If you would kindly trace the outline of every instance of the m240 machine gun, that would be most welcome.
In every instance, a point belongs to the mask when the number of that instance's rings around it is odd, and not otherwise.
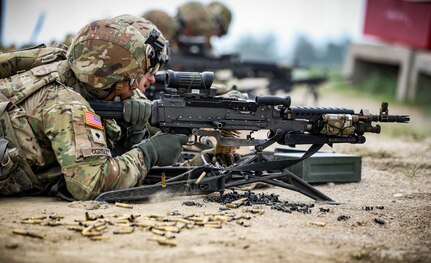
[[[198,141],[201,136],[212,136],[222,146],[254,146],[255,153],[245,157],[231,167],[216,167],[209,164],[199,167],[182,167],[156,168],[150,171],[148,178],[152,179],[159,178],[158,183],[122,190],[111,191],[102,194],[96,199],[105,201],[124,200],[138,200],[158,191],[172,191],[183,194],[198,194],[209,193],[255,182],[263,182],[299,192],[315,200],[336,202],[286,169],[290,166],[313,155],[325,144],[331,145],[338,143],[362,144],[366,142],[365,133],[380,133],[381,126],[373,122],[391,122],[408,123],[409,115],[389,115],[387,103],[383,102],[379,115],[372,115],[366,109],[356,113],[350,109],[340,108],[291,106],[291,97],[265,96],[257,97],[253,100],[216,97],[216,91],[211,86],[213,78],[213,72],[181,72],[167,71],[162,79],[167,87],[177,89],[176,95],[162,93],[159,100],[153,100],[151,120],[151,124],[167,133],[180,133],[194,136],[194,141]],[[263,154],[263,149],[275,143],[292,146],[305,144],[312,145],[302,157],[294,160],[272,160]],[[122,105],[109,105],[105,102],[99,104],[91,102],[92,108],[103,117],[114,118],[122,118]],[[248,132],[246,138],[223,137],[220,130],[227,130]],[[268,130],[267,138],[255,138],[252,133],[259,130]]]

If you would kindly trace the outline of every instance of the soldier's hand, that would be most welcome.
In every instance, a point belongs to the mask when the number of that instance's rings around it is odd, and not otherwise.
[[[240,154],[236,153],[215,154],[215,152],[214,148],[206,150],[205,150],[200,153],[195,155],[188,163],[189,166],[201,166],[205,164],[206,163],[210,163],[214,165],[218,164],[227,167],[232,165],[238,161],[241,157]]]
[[[186,144],[188,140],[188,136],[180,134],[178,135],[173,134],[169,134],[158,132],[157,134],[150,138],[143,141],[135,147],[142,149],[144,156],[144,160],[148,170],[149,169],[154,166],[166,166],[175,164],[179,157],[181,153],[182,149],[182,145]]]
[[[149,100],[139,99],[128,99],[123,101],[123,112],[125,121],[132,125],[133,130],[140,131],[144,129],[147,122],[151,114],[151,103]]]

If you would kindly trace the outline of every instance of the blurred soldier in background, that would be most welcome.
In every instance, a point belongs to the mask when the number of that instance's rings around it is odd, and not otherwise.
[[[213,20],[213,30],[212,35],[220,37],[226,35],[228,32],[229,28],[232,18],[232,14],[230,10],[223,4],[219,2],[212,2],[206,6],[207,9],[211,15]]]
[[[177,21],[171,16],[166,12],[161,10],[151,10],[146,12],[141,16],[144,18],[152,22],[162,33],[169,42],[171,46],[171,49],[175,50],[176,48],[176,39],[178,31],[178,28]]]
[[[199,2],[191,1],[193,2],[188,2],[178,7],[176,17],[179,27],[178,42],[178,46],[181,52],[182,51],[194,54],[204,54],[211,53],[211,49],[210,38],[213,32],[213,21],[211,15],[203,4]]]

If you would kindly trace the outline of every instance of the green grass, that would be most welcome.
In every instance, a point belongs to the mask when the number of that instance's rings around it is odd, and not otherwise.
[[[431,113],[431,77],[427,77],[424,75],[420,74],[418,78],[417,85],[417,94],[414,103],[414,105],[418,105],[421,107],[428,109],[429,113]]]

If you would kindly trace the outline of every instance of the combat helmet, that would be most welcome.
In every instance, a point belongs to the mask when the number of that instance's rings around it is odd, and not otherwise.
[[[180,6],[177,11],[177,18],[179,22],[183,35],[185,30],[187,27],[187,33],[191,36],[209,36],[212,34],[213,24],[212,18],[210,14],[203,4],[199,2],[191,1],[193,2],[188,2]]]
[[[178,27],[174,18],[164,11],[160,10],[151,10],[146,12],[141,16],[144,18],[150,21],[156,25],[157,27],[163,34],[167,40],[172,41],[176,38]]]
[[[211,15],[212,15],[215,26],[219,28],[220,32],[219,31],[219,36],[223,36],[223,35],[227,34],[232,18],[232,14],[230,10],[223,4],[219,2],[211,2],[211,3],[207,5],[207,9]]]
[[[123,80],[138,78],[148,72],[153,72],[157,71],[164,57],[161,53],[165,47],[165,44],[157,40],[160,34],[159,30],[148,30],[147,36],[142,35],[138,29],[121,19],[104,19],[89,23],[80,30],[68,50],[67,57],[70,67],[78,79],[83,85],[82,93],[86,97],[104,99],[114,87],[119,92],[121,89]]]
[[[162,33],[156,25],[150,21],[144,18],[130,15],[121,15],[114,18],[114,20],[121,21],[128,24],[132,26],[136,29],[146,38],[145,42],[147,59],[146,60],[148,72],[154,73],[168,63],[169,59],[169,42]]]

